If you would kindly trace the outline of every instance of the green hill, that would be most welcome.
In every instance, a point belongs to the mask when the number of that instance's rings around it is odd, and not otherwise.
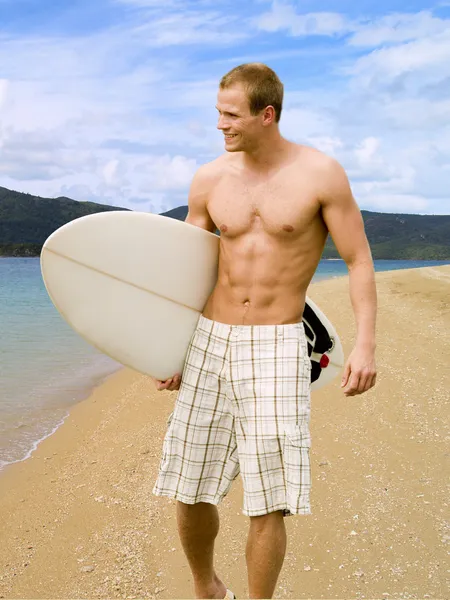
[[[128,209],[89,202],[79,202],[63,197],[49,199],[13,191],[0,187],[0,255],[9,256],[38,256],[45,240],[51,233],[69,221],[87,215],[100,212]],[[450,216],[437,216],[377,213],[366,211],[362,211],[367,236],[375,259],[407,259],[450,260]],[[184,222],[187,214],[187,206],[181,206],[161,214]],[[339,256],[331,239],[329,238],[322,258],[335,258]]]
[[[55,198],[44,198],[27,194],[16,192],[0,187],[0,254],[6,254],[5,249],[12,246],[33,247],[41,247],[47,237],[54,231],[66,223],[76,218],[95,213],[116,210],[128,210],[89,202],[80,202],[63,197]]]

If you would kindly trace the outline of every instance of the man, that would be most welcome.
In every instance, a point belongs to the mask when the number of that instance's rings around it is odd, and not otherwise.
[[[262,63],[240,65],[221,79],[218,95],[218,128],[225,135],[225,154],[198,169],[189,193],[187,222],[212,232],[219,228],[221,234],[217,284],[205,306],[190,344],[183,372],[163,382],[156,380],[157,390],[180,390],[164,441],[163,454],[154,494],[176,498],[179,535],[193,574],[196,598],[234,597],[217,575],[213,566],[214,541],[219,529],[218,506],[240,471],[244,489],[243,513],[251,518],[246,552],[250,598],[272,598],[286,551],[285,515],[310,514],[309,418],[310,414],[310,364],[302,318],[307,289],[319,262],[329,231],[349,270],[350,292],[357,328],[357,341],[346,363],[341,386],[346,397],[361,394],[375,385],[375,344],[376,296],[373,263],[361,216],[343,169],[335,160],[314,149],[291,142],[281,136],[278,125],[282,108],[283,86],[275,73]]]

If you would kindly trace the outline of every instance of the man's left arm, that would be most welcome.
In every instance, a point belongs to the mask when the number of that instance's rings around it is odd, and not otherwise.
[[[373,262],[369,244],[365,233],[364,224],[360,210],[353,196],[347,176],[341,165],[332,159],[327,159],[323,181],[323,192],[320,198],[323,219],[340,255],[346,263],[349,271],[350,296],[357,327],[356,343],[346,363],[341,385],[346,396],[352,396],[363,393],[375,385],[376,377],[375,352],[376,344],[376,325],[377,297]]]

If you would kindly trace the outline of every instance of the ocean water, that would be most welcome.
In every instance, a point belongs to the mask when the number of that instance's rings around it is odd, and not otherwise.
[[[65,419],[71,406],[87,395],[96,384],[119,368],[118,364],[92,347],[73,331],[56,310],[47,293],[40,273],[40,262],[38,258],[1,258],[0,263],[0,469],[6,464],[27,458],[39,442],[53,432]]]
[[[39,442],[53,433],[67,417],[70,407],[87,396],[94,386],[118,369],[120,365],[91,346],[72,330],[61,317],[48,296],[41,275],[39,258],[0,258],[0,471],[5,465],[28,458]],[[347,267],[342,260],[325,260],[320,263],[313,281],[347,275]],[[376,271],[448,264],[441,261],[385,261],[375,261]]]

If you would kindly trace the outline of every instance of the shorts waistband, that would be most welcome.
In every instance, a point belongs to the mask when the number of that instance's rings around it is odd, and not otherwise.
[[[296,323],[284,324],[260,325],[231,325],[208,319],[201,314],[197,326],[198,329],[208,334],[211,334],[223,339],[227,339],[231,335],[238,335],[250,339],[257,338],[262,339],[267,338],[271,338],[277,335],[282,335],[291,331],[299,331],[304,333],[304,325],[302,320]]]

